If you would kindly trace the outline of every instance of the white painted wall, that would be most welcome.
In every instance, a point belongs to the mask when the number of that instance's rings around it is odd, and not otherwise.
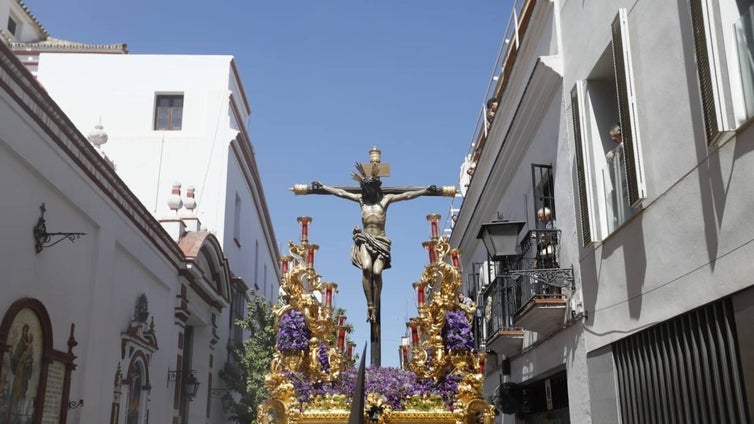
[[[704,136],[692,32],[687,2],[625,1],[584,2],[560,0],[538,5],[530,23],[489,138],[453,232],[451,243],[464,251],[464,269],[485,258],[486,253],[475,238],[480,225],[493,219],[497,210],[510,220],[533,219],[523,206],[526,193],[531,191],[530,163],[552,161],[555,174],[557,224],[562,233],[560,266],[573,265],[577,288],[583,296],[588,319],[546,339],[528,333],[526,343],[532,348],[513,358],[511,381],[521,382],[565,363],[567,371],[572,422],[588,423],[594,410],[599,417],[615,416],[615,396],[604,392],[597,404],[589,395],[590,375],[598,387],[610,387],[602,348],[635,332],[731,294],[739,300],[741,291],[753,286],[754,228],[748,225],[754,205],[750,187],[754,176],[753,131],[747,122],[723,146],[708,146]],[[610,26],[620,7],[627,9],[647,196],[642,210],[606,238],[585,248],[581,246],[575,163],[569,94],[576,81],[587,79],[610,42]],[[552,99],[528,98],[548,111],[542,116],[525,115],[533,128],[522,139],[513,137],[507,142],[520,144],[500,146],[520,105],[518,98],[527,81],[525,76],[536,57],[559,52],[562,60],[561,94]],[[740,335],[751,331],[749,321],[738,322]],[[547,30],[547,11],[553,13],[554,33]],[[752,355],[749,348],[740,351],[745,365]],[[586,355],[594,351],[594,373]],[[506,416],[504,422],[515,422],[514,418]]]
[[[748,242],[754,239],[754,229],[747,225],[754,202],[749,190],[753,157],[747,153],[753,134],[747,128],[719,149],[707,145],[704,137],[688,5],[684,3],[640,1],[615,1],[589,5],[588,13],[580,2],[563,2],[562,15],[565,74],[564,93],[569,92],[575,80],[585,78],[597,57],[609,42],[610,26],[619,6],[627,8],[632,47],[637,99],[648,195],[643,211],[602,242],[581,251],[580,268],[587,308],[590,312],[588,344],[591,351],[624,337],[629,333],[680,314],[750,286],[754,265],[749,259],[754,250]]]
[[[75,336],[79,344],[74,350],[78,367],[73,373],[70,400],[85,399],[85,407],[69,411],[69,422],[108,422],[116,366],[120,356],[120,333],[127,328],[138,294],[147,292],[161,348],[152,359],[152,383],[161,389],[152,393],[151,413],[154,421],[169,422],[171,398],[163,388],[165,373],[175,357],[173,305],[178,279],[176,268],[155,247],[113,204],[69,158],[60,154],[56,147],[34,122],[19,114],[2,92],[0,99],[0,187],[7,201],[0,202],[0,232],[3,236],[0,246],[0,266],[4,271],[0,309],[4,313],[10,304],[23,297],[38,298],[47,308],[52,324],[54,349],[65,351],[71,323],[76,325]],[[47,208],[47,232],[83,232],[88,233],[73,244],[66,240],[35,255],[31,230],[39,216],[39,205],[44,202]]]
[[[72,375],[70,400],[85,400],[85,407],[69,411],[68,422],[96,423],[109,421],[115,373],[119,362],[125,379],[129,358],[121,359],[121,334],[128,328],[138,295],[146,292],[159,348],[151,357],[148,371],[152,388],[148,402],[150,422],[172,422],[175,382],[167,382],[168,370],[175,370],[180,329],[174,311],[181,286],[190,285],[178,272],[185,268],[181,251],[118,178],[114,176],[89,143],[78,134],[54,104],[51,109],[30,99],[44,99],[43,91],[3,45],[0,53],[11,59],[0,67],[0,78],[12,87],[20,77],[23,89],[14,90],[23,103],[31,105],[26,109],[0,88],[0,187],[7,201],[0,202],[0,235],[0,266],[5,270],[0,297],[0,317],[18,299],[29,297],[37,299],[45,305],[52,323],[53,348],[65,352],[71,323],[76,325],[75,336],[79,344],[74,349],[77,368]],[[188,289],[190,324],[196,327],[193,367],[200,382],[199,394],[189,407],[190,422],[225,422],[218,400],[212,402],[213,416],[205,419],[210,391],[210,374],[222,366],[228,336],[227,319],[217,318],[218,340],[213,350],[212,314],[220,314],[193,290]],[[46,203],[47,232],[86,232],[75,244],[66,240],[35,255],[32,229],[40,215],[39,205]],[[215,278],[207,268],[208,261],[202,256],[195,263],[205,271],[196,274],[199,286],[209,288],[210,281],[200,281],[204,276]],[[121,422],[125,419],[125,405],[128,398],[128,387],[122,387]],[[217,253],[213,267],[220,272],[222,253]],[[218,295],[219,308],[227,315],[228,305]],[[74,149],[73,158],[60,146]],[[10,78],[7,68],[20,73]],[[210,368],[209,354],[216,355]],[[27,89],[36,94],[28,98]]]
[[[172,182],[181,182],[184,197],[188,185],[196,187],[197,214],[203,225],[219,239],[235,275],[240,276],[252,289],[256,283],[272,302],[276,300],[276,290],[264,286],[264,267],[268,269],[267,284],[277,282],[277,250],[271,225],[266,219],[267,210],[258,193],[262,189],[255,163],[247,164],[230,149],[230,143],[238,137],[244,141],[246,122],[237,122],[230,105],[233,100],[243,120],[249,118],[243,91],[234,69],[231,56],[54,54],[42,53],[37,77],[82,133],[88,134],[101,119],[110,140],[102,148],[116,164],[118,173],[149,210],[158,218],[171,215],[167,202]],[[156,93],[184,95],[183,124],[181,131],[153,131]],[[237,192],[242,202],[242,238],[240,246],[233,241],[234,205]],[[254,258],[258,256],[258,269],[254,268]],[[255,252],[257,239],[260,251]]]

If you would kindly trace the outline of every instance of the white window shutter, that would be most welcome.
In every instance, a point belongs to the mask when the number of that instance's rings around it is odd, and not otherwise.
[[[589,198],[587,179],[589,175],[587,165],[587,157],[584,136],[584,124],[582,115],[583,111],[583,81],[578,81],[571,91],[571,112],[573,136],[575,144],[575,149],[578,192],[578,201],[581,227],[582,241],[582,245],[586,246],[592,243],[592,232],[590,215]]]
[[[638,122],[637,107],[629,38],[626,9],[621,8],[612,25],[612,42],[614,66],[623,147],[625,154],[625,168],[628,198],[630,205],[637,208],[646,195],[646,188],[644,176],[641,143]]]

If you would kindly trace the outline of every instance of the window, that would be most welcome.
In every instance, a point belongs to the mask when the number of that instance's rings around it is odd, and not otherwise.
[[[244,312],[247,299],[244,292],[235,288],[232,291],[231,299],[229,327],[230,331],[230,338],[229,343],[231,347],[235,349],[241,345],[243,341],[243,328],[237,323],[244,320]],[[229,354],[229,359],[233,357]]]
[[[154,123],[154,130],[181,130],[182,126],[183,99],[183,95],[156,95],[156,101]]]
[[[181,371],[180,379],[179,377],[175,383],[180,385],[180,401],[179,406],[180,424],[189,424],[189,402],[192,400],[186,391],[182,381],[192,375],[193,375],[193,350],[194,330],[194,326],[186,326],[184,330],[184,334],[182,354]]]
[[[259,271],[258,273],[259,267],[258,268],[259,258],[259,241],[255,239],[255,248],[254,253],[255,251],[254,266],[254,278],[257,289],[259,288]]]
[[[532,164],[532,178],[534,198],[534,222],[538,222],[538,210],[545,208],[549,209],[553,220],[556,220],[554,197],[554,184],[551,165]]]
[[[240,245],[240,236],[241,214],[241,200],[238,194],[236,192],[235,196],[234,215],[233,233],[233,237],[234,241],[238,247],[242,246]]]
[[[581,229],[583,245],[600,240],[614,231],[636,212],[645,196],[645,189],[631,61],[626,10],[621,8],[612,25],[612,42],[605,50],[585,81],[578,81],[571,91],[571,114],[576,154],[579,211],[581,216]]]
[[[7,28],[9,33],[15,36],[16,36],[17,24],[17,22],[12,18],[14,17],[10,16],[8,18]]]
[[[754,54],[754,0],[690,0],[691,19],[693,28],[697,67],[704,118],[705,130],[709,143],[714,141],[725,131],[734,130],[746,120],[754,116],[754,64],[751,59]]]

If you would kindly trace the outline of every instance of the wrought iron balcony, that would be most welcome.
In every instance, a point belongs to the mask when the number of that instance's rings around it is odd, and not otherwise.
[[[524,330],[515,326],[513,318],[521,299],[521,289],[508,274],[499,274],[485,289],[483,296],[484,304],[482,319],[486,328],[486,348],[500,354],[509,356],[521,350],[523,343],[523,336]]]
[[[560,230],[530,230],[520,243],[522,255],[496,264],[493,282],[486,287],[484,294],[484,319],[487,326],[487,346],[497,343],[493,339],[501,335],[511,335],[510,329],[522,329],[543,333],[548,333],[558,328],[564,323],[567,298],[574,286],[573,268],[559,268],[559,249]]]

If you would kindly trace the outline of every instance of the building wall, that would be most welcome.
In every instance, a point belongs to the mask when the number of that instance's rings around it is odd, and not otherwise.
[[[0,225],[0,231],[4,234],[0,262],[5,272],[0,308],[4,313],[13,301],[25,297],[38,298],[47,308],[53,327],[53,347],[65,352],[71,323],[76,325],[75,335],[80,345],[74,349],[78,366],[72,378],[71,400],[85,399],[86,407],[70,411],[70,422],[108,422],[115,372],[120,356],[120,333],[126,329],[133,314],[136,298],[140,293],[147,292],[159,339],[165,345],[153,357],[153,383],[162,387],[163,370],[174,357],[172,336],[174,329],[172,308],[178,281],[175,263],[156,249],[153,243],[119,211],[83,170],[60,152],[40,126],[17,108],[13,100],[3,92],[0,104],[0,164],[0,184],[8,199],[0,205],[4,219]],[[84,236],[72,243],[66,240],[35,254],[31,230],[39,216],[41,203],[45,204],[48,232],[86,232]],[[167,422],[169,411],[159,406],[169,402],[162,390],[153,394],[153,418],[161,417]]]
[[[463,261],[464,269],[471,269],[472,264],[487,260],[487,252],[476,236],[482,224],[496,219],[499,212],[507,220],[526,222],[520,237],[536,227],[531,164],[551,165],[554,177],[557,228],[562,229],[560,266],[566,268],[579,263],[578,242],[568,225],[575,222],[574,204],[568,191],[574,177],[566,126],[562,80],[563,60],[559,54],[559,4],[555,2],[537,2],[531,15],[494,120],[452,233],[451,244],[460,247],[464,254]],[[587,423],[591,420],[586,338],[581,322],[567,320],[564,312],[563,328],[552,334],[525,333],[522,351],[509,357],[511,372],[504,380],[517,383],[532,383],[565,368],[567,379],[570,422]],[[485,389],[492,396],[502,371],[502,355],[487,366]],[[500,414],[498,421],[503,423],[524,422],[513,415]]]
[[[708,146],[704,134],[689,11],[686,3],[658,2],[604,2],[586,5],[571,1],[563,3],[564,91],[569,91],[576,80],[586,78],[599,55],[610,43],[610,25],[619,7],[627,8],[634,63],[637,105],[648,196],[642,204],[643,210],[603,240],[581,251],[581,278],[584,285],[586,308],[590,311],[588,343],[590,350],[599,348],[634,331],[675,316],[752,285],[752,263],[746,259],[753,252],[747,243],[754,238],[754,231],[745,225],[754,202],[748,192],[748,183],[754,175],[750,170],[753,158],[747,153],[753,134],[744,128],[722,147]]]
[[[745,382],[751,384],[751,347],[743,334],[750,330],[747,303],[750,297],[754,232],[746,224],[754,203],[750,195],[752,131],[749,120],[737,121],[734,130],[710,145],[705,135],[689,6],[687,2],[617,1],[592,3],[562,1],[537,3],[497,113],[452,234],[451,242],[465,251],[464,267],[484,260],[485,251],[474,238],[482,223],[491,221],[499,210],[507,220],[525,220],[531,228],[531,200],[525,196],[531,189],[529,163],[552,161],[556,188],[557,226],[562,232],[560,267],[573,265],[576,284],[575,302],[583,301],[587,320],[550,335],[526,333],[523,352],[512,357],[510,381],[519,382],[540,377],[565,364],[567,373],[571,422],[614,422],[619,416],[610,343],[730,295],[736,308],[738,344]],[[571,91],[578,81],[586,81],[591,110],[586,118],[588,155],[598,168],[610,143],[607,132],[617,119],[617,102],[608,95],[600,101],[600,91],[613,89],[612,74],[611,27],[620,7],[626,9],[638,123],[647,193],[640,210],[614,231],[601,230],[592,235],[594,242],[583,246],[572,116]],[[545,90],[525,91],[527,73],[536,79],[535,57],[545,58],[545,52],[552,57],[545,62],[563,75],[558,96],[542,98]],[[548,35],[561,42],[560,55],[542,48]],[[554,14],[554,33],[543,30],[550,5]],[[528,118],[529,129],[524,132],[521,115]],[[539,113],[526,106],[527,102],[538,105]],[[503,422],[515,421],[512,416],[503,416]],[[559,359],[562,352],[569,352],[567,359]],[[753,405],[748,387],[749,410]],[[605,217],[589,216],[599,221]]]
[[[0,298],[0,316],[4,316],[10,305],[22,298],[35,298],[45,306],[52,325],[52,348],[66,353],[71,323],[75,325],[74,336],[79,344],[73,348],[76,368],[71,377],[70,401],[84,400],[84,407],[69,410],[68,422],[109,423],[116,388],[121,391],[121,423],[125,418],[128,387],[115,385],[116,370],[120,369],[125,380],[131,351],[123,342],[123,335],[133,323],[137,296],[146,293],[150,314],[156,339],[155,352],[149,355],[148,374],[152,389],[141,401],[153,422],[171,422],[174,416],[173,403],[176,383],[167,381],[168,371],[176,369],[179,335],[182,331],[176,314],[177,298],[186,289],[191,302],[189,324],[200,328],[195,345],[212,349],[212,315],[227,308],[227,287],[227,269],[216,241],[209,234],[203,237],[202,252],[215,251],[211,260],[203,252],[195,259],[185,257],[184,253],[114,173],[108,164],[72,125],[62,112],[4,45],[0,45],[0,187],[8,200],[0,203],[0,234],[0,266],[5,270]],[[40,216],[43,202],[47,211],[44,216],[48,232],[82,232],[86,234],[73,242],[66,240],[35,253],[32,229]],[[209,392],[208,376],[213,370],[207,358],[201,356],[194,362],[201,389],[196,401],[190,403],[191,422],[205,422]],[[183,277],[194,268],[202,270],[191,278]],[[227,338],[214,341],[219,346],[225,346]],[[203,273],[215,281],[196,278]],[[218,277],[209,274],[209,266],[216,270]],[[223,416],[211,422],[224,422]],[[212,406],[219,409],[219,401]]]
[[[173,182],[181,182],[184,197],[189,184],[195,187],[198,206],[195,212],[203,226],[219,239],[235,273],[253,289],[256,284],[271,302],[276,299],[276,291],[264,286],[264,268],[268,269],[267,282],[277,281],[277,247],[245,123],[250,111],[231,56],[130,55],[64,54],[42,53],[37,77],[85,135],[101,120],[110,139],[102,148],[116,164],[118,173],[156,217],[173,216],[166,203]],[[176,131],[154,131],[155,93],[184,94],[183,129]],[[235,195],[240,197],[241,209],[240,228],[242,239],[235,241]]]
[[[41,28],[27,12],[26,8],[15,1],[3,0],[0,3],[0,29],[5,30],[5,35],[14,41],[20,41],[24,42],[33,40],[35,41],[43,37],[43,33]],[[7,25],[11,16],[16,23],[15,35],[11,34]]]
[[[116,163],[118,173],[148,208],[158,217],[170,214],[167,203],[171,185],[175,180],[183,183],[183,193],[189,184],[197,189],[198,215],[204,225],[222,234],[223,226],[222,211],[227,163],[225,153],[236,132],[228,127],[228,79],[230,56],[109,55],[42,53],[37,78],[84,135],[89,133],[100,120],[109,136],[109,142],[102,147]],[[182,129],[178,131],[154,131],[155,95],[160,94],[183,94],[184,100]]]

